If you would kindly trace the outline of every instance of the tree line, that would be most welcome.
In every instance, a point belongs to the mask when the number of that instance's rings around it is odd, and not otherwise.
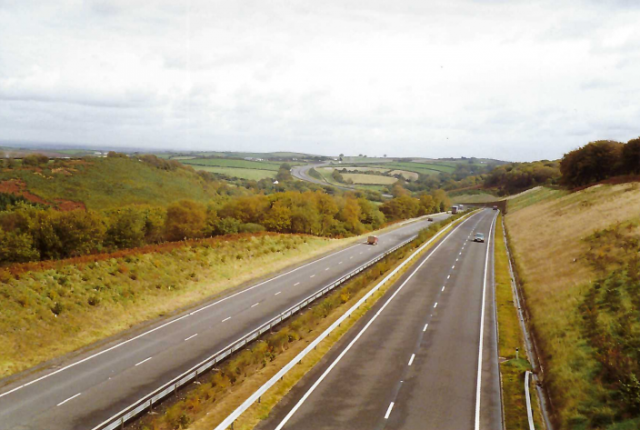
[[[572,187],[584,186],[616,176],[627,175],[640,175],[640,137],[624,143],[607,140],[594,141],[564,155],[560,163],[563,184]]]
[[[346,193],[341,196],[333,196],[320,191],[289,191],[270,194],[228,197],[205,204],[189,200],[175,202],[167,207],[141,206],[129,206],[101,212],[81,209],[65,212],[13,200],[0,214],[0,263],[5,263],[60,259],[101,252],[107,252],[164,242],[240,233],[254,233],[265,231],[284,233],[298,233],[329,237],[346,237],[360,234],[379,228],[388,222],[444,210],[450,203],[442,190],[429,194],[424,194],[417,198],[404,194],[386,202],[380,206],[354,193]]]

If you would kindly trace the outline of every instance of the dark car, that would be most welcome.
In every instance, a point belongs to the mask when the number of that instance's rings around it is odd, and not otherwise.
[[[474,242],[485,242],[484,235],[481,233],[476,233],[474,240]]]
[[[493,207],[493,210],[498,210],[498,208],[495,204]]]
[[[428,216],[427,221],[432,222],[435,220],[431,217],[429,217]]]

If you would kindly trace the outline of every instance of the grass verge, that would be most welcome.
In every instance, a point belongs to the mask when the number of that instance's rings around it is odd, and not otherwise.
[[[210,429],[216,426],[238,406],[276,373],[373,287],[383,275],[394,268],[420,245],[433,236],[443,226],[451,223],[450,219],[424,230],[417,241],[395,252],[376,265],[314,305],[308,310],[286,323],[275,333],[268,335],[255,343],[252,348],[235,355],[219,367],[219,371],[210,376],[206,375],[170,405],[166,405],[159,415],[145,417],[130,427],[137,429],[167,430],[175,428]],[[324,355],[373,304],[380,298],[402,273],[398,273],[368,301],[368,305],[362,307],[344,324],[332,333],[292,371],[266,393],[259,404],[254,404],[234,425],[234,429],[250,429],[268,416],[270,411],[278,402]]]
[[[262,234],[237,238],[223,237],[196,241],[156,252],[132,253],[96,261],[84,261],[77,259],[71,264],[62,261],[42,270],[29,271],[9,276],[7,271],[0,271],[0,378],[25,370],[46,361],[87,346],[139,324],[196,304],[224,291],[351,243],[359,238],[336,240],[297,235]]]
[[[528,429],[528,422],[524,386],[525,372],[533,368],[526,357],[523,338],[511,285],[508,256],[504,239],[504,232],[502,224],[502,215],[499,215],[496,225],[496,239],[494,243],[495,281],[496,306],[498,315],[500,369],[503,394],[503,409],[506,429]],[[533,406],[537,406],[534,396],[536,392],[531,388]],[[539,417],[536,417],[536,428],[541,428]],[[519,357],[516,357],[516,347],[519,351]]]

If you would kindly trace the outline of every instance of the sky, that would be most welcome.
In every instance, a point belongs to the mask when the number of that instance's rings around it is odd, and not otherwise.
[[[640,1],[633,0],[475,0],[280,0],[0,0],[0,141],[61,142],[80,145],[178,150],[243,151],[295,151],[326,155],[347,154],[429,157],[483,157],[514,161],[560,158],[563,154],[589,142],[604,139],[627,141],[640,135]]]

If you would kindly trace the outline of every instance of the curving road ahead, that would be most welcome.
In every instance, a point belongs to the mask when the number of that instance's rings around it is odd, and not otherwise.
[[[362,191],[355,187],[351,187],[347,185],[341,185],[330,183],[326,181],[317,179],[309,175],[309,170],[313,168],[317,168],[330,165],[327,163],[319,163],[317,164],[313,164],[301,166],[296,166],[292,168],[291,172],[294,177],[298,179],[316,184],[323,186],[329,186],[338,188],[347,191]],[[386,198],[392,198],[393,196],[389,194],[383,193],[382,196]]]
[[[68,359],[62,366],[50,367],[15,382],[0,381],[0,429],[66,430],[77,429],[91,429],[147,394],[228,345],[308,296],[414,235],[430,223],[421,219],[380,235],[380,246],[357,244],[315,260],[260,283],[238,290],[165,321],[91,351]],[[442,214],[433,217],[442,220],[448,215]]]

